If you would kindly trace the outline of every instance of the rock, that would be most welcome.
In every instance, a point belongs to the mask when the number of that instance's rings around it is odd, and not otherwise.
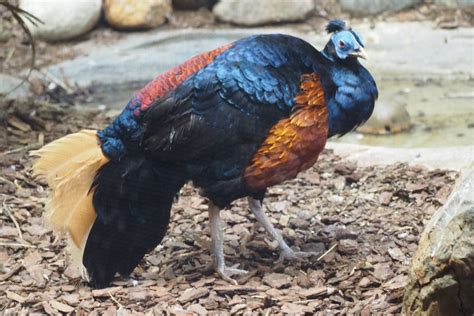
[[[357,253],[359,250],[359,246],[357,241],[356,240],[348,239],[343,239],[339,241],[338,247],[338,251],[342,254],[348,254],[348,255]]]
[[[288,275],[279,273],[267,273],[263,278],[263,283],[264,283],[274,288],[280,289],[281,288],[286,288],[290,286],[292,278]]]
[[[413,258],[403,304],[404,314],[445,315],[474,315],[474,193],[474,171],[471,171],[459,182],[445,205],[434,214],[421,236],[419,246]]]
[[[72,39],[84,34],[91,30],[97,23],[100,17],[102,5],[102,0],[88,0],[74,1],[52,0],[20,0],[20,8],[32,14],[45,23],[39,23],[35,26],[26,19],[24,20],[34,36],[47,41],[59,41]]]
[[[315,9],[314,1],[310,0],[286,1],[288,0],[261,0],[257,1],[251,0],[222,0],[214,6],[213,12],[220,20],[237,24],[250,26],[251,25],[258,25],[270,23],[275,23],[287,21],[296,21],[305,19],[308,14]]]
[[[125,0],[104,0],[104,10],[106,19],[109,24],[115,28],[122,29],[145,29],[154,28],[166,22],[166,16],[172,12],[171,0],[145,0],[141,1]]]
[[[392,200],[393,194],[394,193],[385,191],[379,195],[379,203],[384,206],[388,206]]]
[[[386,11],[397,11],[402,9],[411,7],[421,2],[421,0],[402,0],[398,1],[384,0],[340,0],[340,4],[342,9],[358,15],[371,15]]]
[[[17,86],[20,84],[22,80],[5,74],[0,74],[0,96],[6,96],[7,99],[25,99],[31,95],[30,90],[30,85],[28,82],[24,82],[21,86]],[[19,88],[14,88],[17,87]]]
[[[381,262],[383,263],[378,263],[374,265],[374,269],[373,276],[377,279],[381,281],[385,281],[392,277],[393,276],[393,272],[388,262]]]
[[[402,252],[400,248],[396,247],[392,248],[390,248],[389,247],[388,252],[391,258],[398,261],[403,262],[405,259],[406,258],[404,253]]]
[[[377,101],[377,102],[372,115],[368,121],[357,129],[358,132],[369,134],[390,134],[402,132],[410,129],[412,125],[409,113],[406,109],[405,105],[402,101],[395,99],[385,99]]]
[[[444,5],[449,7],[453,7],[453,8],[457,7],[461,8],[469,6],[474,6],[474,0],[432,0],[432,3],[440,5]]]
[[[173,0],[172,2],[174,7],[181,10],[194,10],[198,9],[202,7],[206,7],[210,8],[211,7],[215,4],[217,0]]]

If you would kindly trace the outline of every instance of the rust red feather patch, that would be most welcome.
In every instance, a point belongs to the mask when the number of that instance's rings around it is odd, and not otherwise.
[[[195,56],[183,63],[170,69],[166,72],[160,75],[150,82],[142,89],[137,93],[137,98],[140,103],[140,107],[139,111],[141,112],[145,111],[154,100],[165,95],[193,74],[212,62],[214,58],[231,47],[233,44],[228,44],[211,51]]]

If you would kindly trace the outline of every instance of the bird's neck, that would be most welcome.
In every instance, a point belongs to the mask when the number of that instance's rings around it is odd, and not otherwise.
[[[326,58],[334,62],[335,62],[335,52],[334,45],[329,41],[321,52]]]

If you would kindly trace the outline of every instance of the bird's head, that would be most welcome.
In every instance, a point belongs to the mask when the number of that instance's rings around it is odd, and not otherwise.
[[[358,32],[350,28],[347,28],[345,22],[341,20],[331,20],[326,27],[326,31],[330,34],[332,34],[331,38],[327,46],[329,54],[333,57],[342,60],[350,59],[355,58],[360,58],[367,59],[368,57],[364,49],[364,44],[362,38]]]

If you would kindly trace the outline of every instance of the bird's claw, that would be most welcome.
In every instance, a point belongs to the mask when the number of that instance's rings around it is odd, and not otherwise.
[[[235,285],[238,285],[237,281],[231,277],[234,275],[248,274],[248,271],[241,269],[237,269],[238,264],[235,265],[231,267],[229,267],[223,265],[217,268],[216,271],[222,278],[223,279]]]
[[[281,263],[285,260],[292,261],[298,261],[300,262],[309,257],[318,255],[318,253],[314,252],[310,252],[294,251],[290,248],[281,251],[280,254],[279,258],[276,263]]]

